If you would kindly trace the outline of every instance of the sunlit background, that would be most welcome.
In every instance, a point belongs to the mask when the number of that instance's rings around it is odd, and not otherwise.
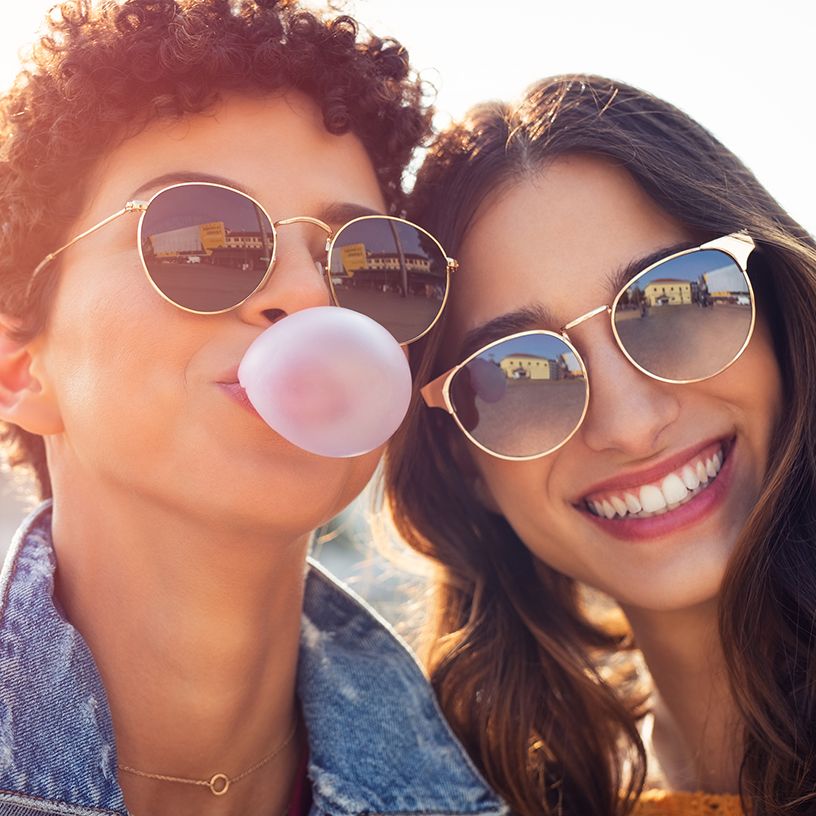
[[[514,98],[536,78],[572,71],[599,73],[630,82],[667,99],[697,118],[749,165],[777,199],[811,232],[816,231],[816,172],[813,159],[816,124],[814,43],[816,39],[816,4],[810,0],[714,0],[671,3],[640,0],[585,0],[579,3],[515,0],[352,0],[345,6],[377,33],[397,36],[408,48],[418,70],[438,91],[439,125],[460,115],[474,102],[488,98]],[[52,0],[4,0],[0,38],[0,87],[7,87],[17,71],[19,49],[31,40]],[[6,495],[0,499],[0,541],[5,541],[20,516],[19,506]]]

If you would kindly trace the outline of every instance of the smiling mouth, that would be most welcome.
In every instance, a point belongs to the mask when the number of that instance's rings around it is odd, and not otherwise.
[[[720,442],[692,456],[687,462],[655,481],[625,489],[601,492],[584,497],[579,506],[595,516],[612,521],[644,519],[665,514],[687,503],[710,487],[715,482],[730,451],[731,443]]]

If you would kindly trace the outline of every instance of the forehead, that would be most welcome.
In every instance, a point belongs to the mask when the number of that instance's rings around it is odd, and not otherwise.
[[[614,295],[610,281],[626,264],[660,250],[693,240],[694,234],[659,208],[625,170],[602,159],[584,156],[562,157],[536,173],[495,191],[483,204],[464,239],[459,255],[461,267],[454,285],[451,313],[452,330],[459,336],[497,317],[521,309],[542,307],[551,314],[556,325],[542,327],[556,329],[593,308],[610,303]]]
[[[99,165],[91,186],[94,210],[117,209],[149,179],[190,171],[215,175],[234,182],[259,200],[274,219],[308,213],[315,207],[336,202],[355,202],[382,211],[384,204],[374,168],[362,143],[353,134],[332,135],[323,126],[321,112],[311,98],[291,92],[275,96],[227,96],[210,110],[171,121],[158,120],[114,149]],[[147,197],[156,190],[142,190],[139,197]]]

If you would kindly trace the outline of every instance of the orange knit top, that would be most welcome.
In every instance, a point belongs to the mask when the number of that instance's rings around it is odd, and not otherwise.
[[[678,792],[658,790],[645,790],[633,811],[633,816],[746,816],[740,805],[739,795]]]
[[[741,807],[740,798],[737,794],[714,794],[703,792],[686,792],[670,790],[669,786],[655,757],[653,742],[654,714],[649,714],[639,723],[639,731],[648,755],[650,767],[647,782],[647,788],[643,791],[632,812],[632,816],[747,816]]]

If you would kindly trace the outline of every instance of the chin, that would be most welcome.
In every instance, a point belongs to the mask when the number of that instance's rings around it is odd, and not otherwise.
[[[624,607],[632,607],[649,612],[679,612],[715,602],[719,596],[726,565],[724,558],[721,562],[701,564],[692,561],[685,564],[679,564],[653,570],[647,575],[640,573],[628,580],[616,581],[614,585],[608,584],[602,589]]]

